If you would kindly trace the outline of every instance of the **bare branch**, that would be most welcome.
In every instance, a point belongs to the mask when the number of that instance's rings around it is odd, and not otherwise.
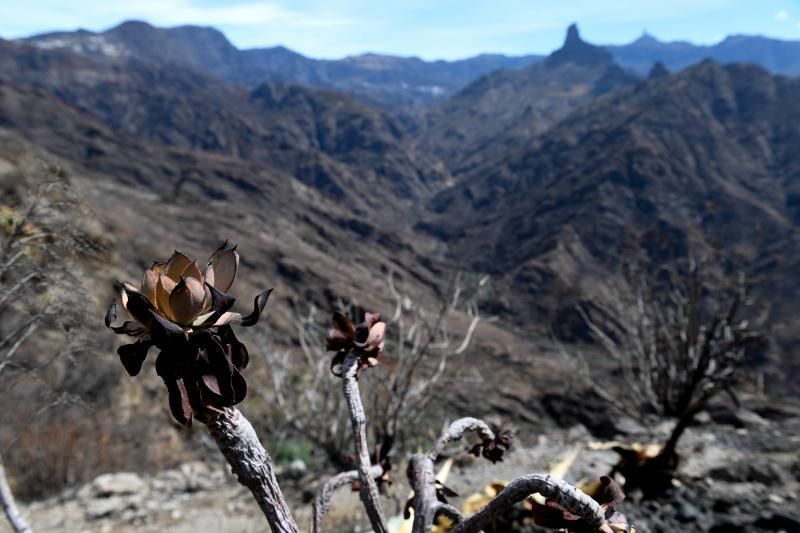
[[[32,530],[20,513],[17,507],[11,490],[8,483],[2,458],[0,455],[0,504],[11,526],[16,533],[32,533]]]
[[[29,273],[18,281],[11,287],[4,292],[0,298],[0,311],[2,311],[7,301],[9,301],[17,291],[18,291],[23,287],[32,279],[38,274],[34,271]]]
[[[14,356],[16,352],[23,344],[38,328],[38,322],[35,320],[31,320],[28,325],[27,328],[8,349],[0,362],[0,374],[5,367]]]
[[[415,454],[410,460],[408,467],[407,474],[414,493],[411,504],[414,510],[413,533],[419,533],[430,532],[434,520],[438,512],[445,512],[453,518],[454,514],[452,509],[445,509],[437,497],[434,464],[437,458],[448,444],[460,440],[466,432],[477,431],[483,440],[491,440],[495,438],[494,432],[481,420],[474,418],[462,418],[452,423],[445,429],[440,437],[426,454]]]
[[[346,472],[342,472],[334,476],[325,483],[315,499],[313,506],[313,512],[311,533],[321,533],[321,524],[324,517],[330,509],[330,502],[334,492],[339,488],[359,480],[359,474],[358,469]],[[369,474],[373,479],[381,477],[384,473],[383,468],[379,465],[373,465],[369,467]]]
[[[457,420],[450,424],[428,452],[427,456],[434,462],[449,443],[455,442],[461,439],[465,433],[472,432],[477,432],[482,440],[492,440],[496,437],[494,433],[485,422],[476,418],[466,417]]]
[[[397,331],[397,342],[393,349],[397,363],[394,371],[390,376],[388,388],[388,398],[383,409],[381,425],[388,439],[394,439],[401,430],[403,422],[423,409],[435,396],[436,387],[447,374],[448,364],[452,357],[463,354],[471,343],[480,318],[475,301],[467,301],[464,305],[471,320],[466,332],[457,347],[453,347],[447,321],[463,299],[464,290],[460,276],[454,277],[440,302],[437,312],[431,316],[422,306],[416,305],[412,299],[400,293],[394,283],[394,278],[391,273],[388,278],[389,289],[397,302],[391,328]],[[411,322],[404,334],[405,321],[409,318]]]
[[[579,489],[568,483],[545,474],[529,474],[513,480],[484,507],[476,513],[455,526],[451,531],[455,533],[476,533],[481,531],[495,519],[506,513],[512,506],[537,492],[546,498],[552,500],[573,514],[581,518],[590,530],[601,531],[605,521],[604,512],[598,503]]]
[[[675,266],[670,271],[669,289],[650,287],[646,278],[640,278],[635,288],[624,285],[603,287],[596,301],[599,312],[590,314],[582,305],[577,308],[589,330],[614,362],[616,369],[626,382],[624,386],[611,388],[618,397],[615,406],[625,405],[628,415],[644,409],[661,415],[681,417],[705,389],[725,389],[742,360],[745,345],[759,336],[749,330],[747,323],[735,321],[746,289],[742,275],[735,284],[724,284],[714,292],[712,280],[701,277],[696,261],[690,260],[687,274],[678,274]]]

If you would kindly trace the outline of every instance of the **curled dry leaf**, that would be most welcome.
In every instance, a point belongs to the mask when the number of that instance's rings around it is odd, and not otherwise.
[[[513,430],[511,422],[507,421],[498,427],[493,427],[494,439],[486,439],[476,444],[470,449],[470,453],[477,457],[482,456],[494,463],[503,460],[503,457],[510,447],[513,437]]]

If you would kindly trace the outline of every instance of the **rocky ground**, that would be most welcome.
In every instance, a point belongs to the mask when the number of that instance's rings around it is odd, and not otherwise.
[[[699,422],[686,433],[681,446],[683,461],[670,493],[661,501],[640,501],[637,493],[631,493],[621,509],[637,526],[639,531],[773,531],[800,532],[800,407],[761,401],[748,403],[748,409],[719,406],[701,414]],[[188,463],[151,477],[127,473],[105,474],[85,485],[48,500],[22,506],[37,532],[187,532],[210,531],[241,532],[266,531],[265,523],[245,489],[241,488],[220,464]],[[538,436],[525,435],[504,462],[494,465],[463,453],[464,446],[453,448],[453,466],[446,484],[460,495],[452,502],[461,507],[468,495],[479,492],[493,480],[509,480],[523,472],[546,472],[569,457],[574,457],[564,477],[575,483],[607,473],[617,456],[580,425],[566,430],[554,430]],[[307,471],[301,462],[281,467],[280,477],[302,529],[310,522],[310,499],[326,477]],[[330,531],[356,531],[366,523],[354,493],[341,489],[325,522]],[[396,525],[409,490],[403,479],[397,479],[383,504],[388,515],[396,515],[393,521]],[[620,425],[619,441],[633,442],[643,435],[645,429],[629,423]],[[663,434],[670,428],[666,423],[654,431]],[[395,477],[402,477],[403,464],[396,468]],[[0,533],[8,532],[7,524],[1,523]]]

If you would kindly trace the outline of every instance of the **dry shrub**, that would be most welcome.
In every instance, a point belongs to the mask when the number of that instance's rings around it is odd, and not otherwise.
[[[479,320],[478,303],[489,277],[455,276],[433,305],[428,306],[399,291],[391,274],[387,277],[387,286],[394,300],[394,312],[381,318],[387,323],[386,349],[380,364],[372,371],[376,378],[361,383],[362,394],[370,404],[370,437],[386,453],[394,448],[408,449],[409,445],[428,438],[428,432],[439,430],[439,413],[434,413],[442,393],[461,375],[459,363],[470,345]],[[330,463],[341,469],[349,469],[353,465],[350,453],[349,414],[341,392],[341,383],[331,378],[331,358],[318,343],[318,339],[324,338],[330,326],[328,317],[312,306],[307,310],[298,310],[293,318],[303,355],[271,349],[266,335],[257,335],[255,341],[270,373],[271,384],[257,389],[268,409],[266,418],[278,441],[292,438],[311,443],[324,454]],[[358,303],[339,301],[336,307],[356,323],[361,321],[365,311]]]
[[[68,487],[91,479],[102,472],[117,470],[128,462],[130,444],[115,436],[101,431],[96,423],[78,418],[60,418],[43,423],[37,423],[21,432],[13,445],[14,453],[7,455],[8,466],[16,494],[19,498],[26,500],[40,499],[57,493]]]

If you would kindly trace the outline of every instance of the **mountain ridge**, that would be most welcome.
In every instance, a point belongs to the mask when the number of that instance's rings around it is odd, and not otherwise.
[[[638,82],[579,107],[552,128],[513,151],[501,151],[465,173],[456,185],[437,194],[431,202],[429,218],[419,225],[447,242],[450,259],[463,268],[477,269],[497,276],[496,283],[515,295],[506,302],[508,313],[518,316],[536,308],[541,316],[555,316],[573,307],[589,290],[619,277],[622,260],[647,265],[667,264],[689,254],[720,257],[717,268],[740,268],[761,279],[756,297],[774,322],[776,344],[788,352],[798,341],[788,332],[798,324],[787,303],[797,297],[799,264],[779,251],[795,248],[800,241],[800,206],[797,179],[800,161],[793,147],[800,139],[800,80],[773,75],[753,65],[721,65],[709,60],[678,73]],[[778,292],[787,296],[777,301],[769,296]]]
[[[670,71],[676,71],[701,62],[706,59],[713,59],[721,64],[736,63],[750,63],[758,65],[773,73],[796,77],[800,75],[800,41],[785,40],[755,35],[729,35],[719,42],[711,45],[697,45],[684,41],[661,41],[645,32],[641,37],[625,45],[605,45],[619,63],[641,74],[646,74],[655,62],[662,62]]]
[[[159,28],[142,21],[127,21],[103,32],[55,32],[24,38],[24,42],[46,48],[67,48],[77,52],[112,59],[133,56],[157,62],[185,64],[234,83],[255,86],[265,82],[288,82],[348,92],[380,105],[417,105],[427,103],[451,92],[479,75],[500,68],[519,68],[539,59],[535,55],[512,57],[496,54],[483,54],[462,60],[427,62],[415,57],[402,57],[368,53],[335,60],[312,59],[282,46],[238,50],[218,29],[201,26],[179,26],[171,28]]]
[[[574,109],[618,88],[635,82],[638,78],[614,62],[610,52],[582,40],[576,25],[571,25],[567,32],[563,46],[544,59],[521,70],[500,70],[483,76],[454,95],[426,109],[419,144],[430,147],[454,174],[464,173],[479,160],[493,157],[485,151],[509,151],[546,131]]]
[[[457,92],[480,77],[496,70],[517,70],[527,67],[545,56],[534,54],[515,56],[487,53],[463,59],[426,61],[419,58],[367,53],[353,55],[340,59],[317,59],[308,57],[280,45],[266,48],[237,49],[220,31],[212,27],[186,25],[160,29],[142,21],[126,21],[103,32],[93,32],[83,29],[72,32],[51,32],[21,39],[26,42],[48,48],[58,47],[115,60],[133,55],[152,61],[182,63],[230,82],[254,87],[264,82],[295,83],[350,93],[369,102],[391,107],[417,107],[431,104]],[[795,76],[800,75],[800,42],[748,35],[732,35],[713,45],[695,45],[686,41],[663,42],[646,33],[626,45],[602,45],[620,66],[645,76],[657,61],[671,71],[677,71],[710,57],[722,63],[747,62],[761,65],[774,73]],[[198,48],[205,50],[198,55]]]

